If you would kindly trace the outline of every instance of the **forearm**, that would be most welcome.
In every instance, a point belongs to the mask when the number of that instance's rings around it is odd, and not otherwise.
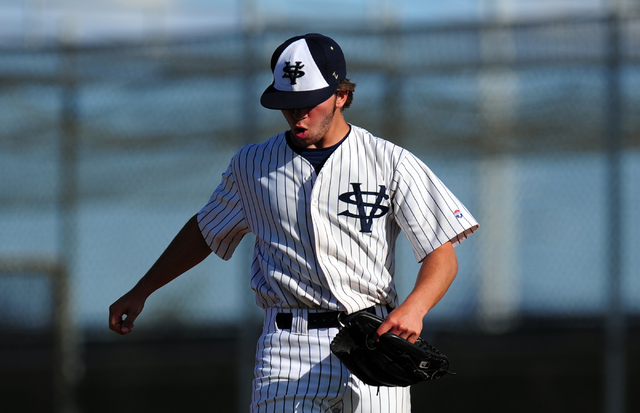
[[[119,334],[127,334],[131,332],[136,319],[143,309],[147,298],[155,291],[198,264],[209,255],[211,251],[201,234],[198,225],[196,215],[190,219],[176,236],[156,262],[132,289],[111,305],[109,309],[109,328]]]
[[[457,258],[450,242],[447,242],[427,256],[422,262],[420,269],[417,276],[415,286],[403,304],[411,307],[414,311],[418,311],[423,318],[442,298],[445,294],[455,278],[458,268]]]
[[[421,333],[424,316],[437,304],[447,291],[457,273],[457,259],[451,243],[447,242],[432,252],[423,260],[413,289],[405,301],[392,311],[377,331],[378,335],[390,332],[408,340],[413,343]]]
[[[157,260],[131,291],[145,298],[155,291],[173,280],[201,262],[211,253],[211,250],[203,238],[198,225],[196,216],[193,216],[184,226]]]

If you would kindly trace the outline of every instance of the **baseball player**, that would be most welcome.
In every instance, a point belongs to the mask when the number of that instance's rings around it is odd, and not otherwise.
[[[259,144],[246,145],[237,152],[207,204],[190,219],[142,279],[110,307],[109,328],[120,334],[130,333],[148,295],[205,259],[211,252],[228,261],[244,235],[251,233],[256,237],[250,278],[257,304],[265,310],[264,329],[257,345],[251,412],[353,413],[358,412],[410,412],[409,388],[373,387],[360,382],[330,351],[330,342],[339,330],[338,316],[365,310],[386,318],[376,333],[392,332],[414,343],[421,332],[425,315],[442,298],[457,273],[457,261],[454,248],[479,226],[470,213],[424,163],[406,150],[345,121],[343,111],[351,104],[355,87],[346,77],[346,63],[341,49],[335,41],[318,33],[290,38],[276,49],[270,62],[274,80],[261,97],[262,106],[282,111],[290,129]],[[404,302],[399,303],[394,281],[394,243],[401,231],[406,235],[420,264],[415,286]]]

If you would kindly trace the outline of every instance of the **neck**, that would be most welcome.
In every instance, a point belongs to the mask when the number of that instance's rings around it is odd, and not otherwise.
[[[317,148],[324,148],[332,146],[336,144],[342,140],[348,133],[350,128],[348,124],[344,118],[342,112],[338,108],[335,112],[332,124],[328,131],[325,134],[323,138],[311,146]]]

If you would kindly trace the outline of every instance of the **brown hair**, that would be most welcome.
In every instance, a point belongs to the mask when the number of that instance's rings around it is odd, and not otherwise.
[[[352,83],[349,79],[345,78],[339,84],[336,93],[345,91],[349,92],[345,105],[340,109],[343,110],[347,108],[351,105],[353,99],[353,94],[356,87],[356,83]]]

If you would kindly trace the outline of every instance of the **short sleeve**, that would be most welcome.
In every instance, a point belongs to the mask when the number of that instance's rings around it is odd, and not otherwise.
[[[230,259],[241,240],[249,231],[246,222],[240,194],[234,177],[232,165],[223,173],[221,182],[210,198],[208,203],[199,211],[197,218],[202,235],[213,252],[224,260]]]
[[[457,246],[478,228],[478,223],[467,209],[451,192],[435,174],[420,160],[411,153],[405,152],[396,169],[394,176],[394,193],[393,202],[395,219],[412,246],[417,260],[420,261],[431,252],[448,241]]]

